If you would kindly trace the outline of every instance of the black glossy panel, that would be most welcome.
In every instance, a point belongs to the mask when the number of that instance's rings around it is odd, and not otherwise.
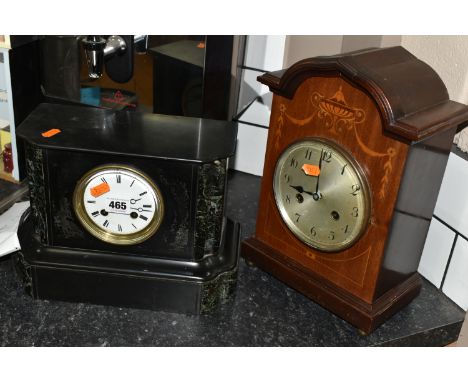
[[[199,313],[198,305],[200,290],[200,285],[195,285],[182,281],[168,280],[139,277],[129,277],[117,274],[107,273],[96,273],[87,271],[55,268],[34,267],[33,275],[34,281],[39,287],[35,291],[35,298],[51,300],[59,300],[131,307],[138,308],[155,306],[166,311],[176,311],[180,313]]]
[[[136,156],[200,162],[206,162],[234,155],[237,133],[237,123],[195,118],[137,113],[129,111],[115,111],[56,104],[40,104],[18,128],[17,134],[27,140],[42,147],[78,151],[96,151],[113,154],[130,154]],[[53,128],[59,128],[62,132],[50,138],[43,138],[41,133]]]

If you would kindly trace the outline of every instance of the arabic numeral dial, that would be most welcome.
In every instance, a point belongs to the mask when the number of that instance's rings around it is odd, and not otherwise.
[[[371,212],[370,191],[365,174],[357,162],[347,149],[334,142],[321,138],[308,138],[291,144],[282,152],[277,161],[273,178],[273,191],[277,208],[285,227],[303,243],[312,248],[325,253],[342,251],[356,243],[367,229]]]

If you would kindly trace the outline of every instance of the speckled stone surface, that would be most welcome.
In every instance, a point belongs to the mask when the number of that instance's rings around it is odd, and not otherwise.
[[[424,282],[421,294],[413,302],[370,335],[362,337],[353,327],[259,269],[249,267],[241,259],[236,296],[232,302],[223,306],[216,312],[208,315],[192,316],[170,313],[52,301],[35,301],[24,293],[8,259],[2,259],[0,263],[0,345],[6,346],[245,346],[440,346],[455,341],[462,325],[465,313],[428,282]],[[227,212],[230,217],[241,222],[244,239],[254,233],[260,178],[235,172],[230,174]]]

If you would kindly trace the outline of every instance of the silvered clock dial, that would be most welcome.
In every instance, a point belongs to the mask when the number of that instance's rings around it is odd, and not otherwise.
[[[73,204],[76,215],[86,230],[94,236],[106,242],[123,245],[136,244],[144,241],[156,232],[162,220],[164,209],[162,196],[156,184],[147,176],[137,169],[122,165],[105,165],[93,169],[84,175],[79,181],[74,191]]]
[[[369,187],[364,175],[358,164],[349,153],[339,146],[328,140],[316,138],[310,138],[290,145],[282,154],[276,164],[273,183],[274,195],[281,217],[290,230],[302,241],[311,247],[326,252],[333,252],[345,249],[354,244],[363,233],[368,225],[371,207]]]

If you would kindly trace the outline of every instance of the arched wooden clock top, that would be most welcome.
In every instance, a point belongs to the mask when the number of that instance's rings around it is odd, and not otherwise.
[[[301,60],[286,70],[267,73],[258,77],[259,81],[268,86],[272,92],[283,97],[291,99],[302,82],[311,77],[341,77],[368,93],[374,100],[383,118],[383,128],[386,133],[398,139],[409,143],[427,138],[432,135],[447,130],[452,126],[460,124],[468,118],[468,108],[464,105],[450,100],[446,87],[437,73],[427,64],[417,58],[401,46],[379,49],[373,48],[340,55],[325,57],[318,57]]]

